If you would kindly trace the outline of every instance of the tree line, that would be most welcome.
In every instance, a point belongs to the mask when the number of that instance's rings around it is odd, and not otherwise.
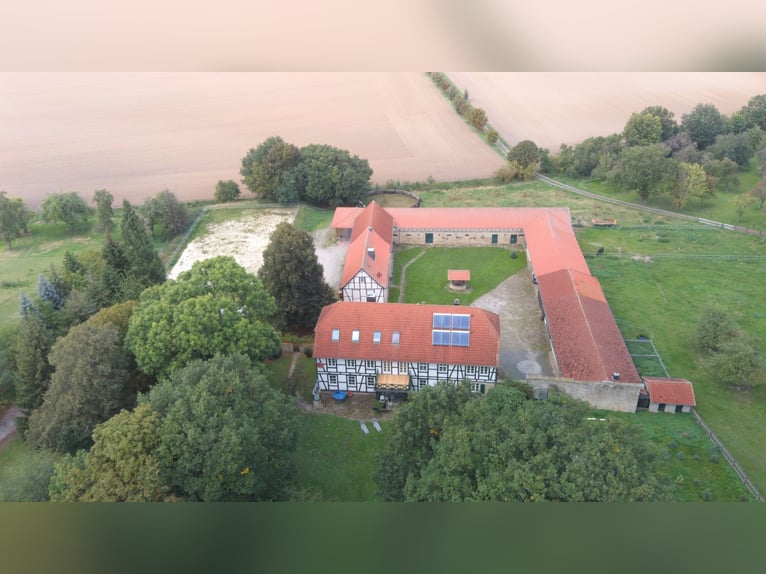
[[[636,193],[644,201],[656,196],[668,196],[676,209],[683,209],[692,201],[699,201],[701,206],[718,192],[739,192],[741,171],[749,169],[751,158],[756,157],[761,181],[756,188],[738,196],[737,211],[740,218],[747,207],[757,202],[761,208],[766,200],[766,149],[764,135],[766,128],[766,95],[756,95],[739,110],[726,117],[713,104],[701,103],[683,115],[679,124],[672,112],[661,106],[649,106],[629,117],[621,133],[589,138],[576,145],[563,144],[557,153],[549,154],[547,150],[541,150],[537,167],[544,172],[575,177],[594,178]]]

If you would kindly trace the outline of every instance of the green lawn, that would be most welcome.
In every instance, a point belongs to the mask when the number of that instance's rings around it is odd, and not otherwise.
[[[309,401],[313,400],[312,390],[316,382],[316,364],[314,360],[303,353],[297,353],[297,361],[292,376],[288,377],[289,370],[293,357],[293,353],[283,353],[278,359],[265,362],[268,373],[268,379],[271,386],[289,396],[293,396],[297,391],[303,399]]]
[[[702,205],[697,201],[691,201],[680,213],[760,230],[766,230],[766,210],[758,209],[757,203],[745,210],[740,221],[736,208],[736,200],[739,194],[751,192],[760,180],[755,159],[751,159],[749,167],[742,170],[739,175],[740,187],[725,193],[721,187],[716,187],[716,198],[706,199]],[[610,185],[604,182],[587,178],[574,178],[556,174],[551,177],[591,192],[642,205],[673,211],[677,211],[672,203],[671,197],[667,195],[652,197],[644,202],[635,191],[627,191],[619,187]]]
[[[643,431],[645,438],[659,447],[661,458],[659,462],[659,476],[671,486],[673,501],[686,502],[713,501],[717,502],[752,501],[752,496],[720,453],[717,447],[709,440],[704,431],[696,422],[691,414],[677,414],[641,412],[635,414],[600,411],[593,415],[602,418],[619,418],[638,425]]]
[[[452,304],[457,297],[463,305],[469,305],[477,298],[493,289],[500,283],[526,266],[525,252],[520,251],[517,258],[511,258],[511,250],[499,247],[416,247],[399,251],[395,256],[393,284],[401,286],[401,274],[403,265],[422,252],[421,256],[407,267],[405,277],[405,303]],[[448,289],[447,273],[448,269],[467,269],[471,271],[470,292],[453,292]]]
[[[295,228],[309,233],[325,227],[329,227],[335,211],[331,209],[322,209],[302,204],[299,209],[294,224]]]
[[[386,420],[381,422],[382,432],[378,432],[368,423],[369,434],[363,434],[359,422],[332,415],[307,414],[301,414],[298,446],[295,458],[297,469],[297,482],[301,487],[318,493],[322,501],[363,502],[376,500],[376,486],[371,476],[377,467],[375,456],[382,451],[389,424]]]
[[[38,275],[49,269],[51,265],[60,266],[66,251],[77,253],[88,249],[101,250],[105,235],[93,231],[93,220],[78,226],[73,232],[67,231],[63,223],[34,223],[29,226],[30,234],[13,242],[13,248],[9,250],[6,243],[0,246],[0,329],[16,323],[18,318],[19,293],[23,292],[30,296],[37,294]],[[119,240],[119,219],[115,219],[116,227],[113,236]]]
[[[745,470],[761,492],[766,492],[766,389],[761,387],[748,392],[732,391],[722,385],[703,367],[701,359],[693,349],[693,337],[697,319],[705,306],[718,305],[730,311],[743,329],[759,340],[762,353],[766,353],[766,312],[763,307],[766,296],[766,261],[741,259],[735,256],[766,255],[763,243],[756,238],[710,228],[657,226],[650,229],[584,229],[577,235],[584,253],[604,245],[606,256],[589,258],[590,271],[599,278],[623,336],[635,339],[640,333],[652,339],[671,375],[686,378],[694,382],[697,409]],[[650,262],[634,259],[633,255],[649,256]],[[719,255],[700,259],[694,255]]]

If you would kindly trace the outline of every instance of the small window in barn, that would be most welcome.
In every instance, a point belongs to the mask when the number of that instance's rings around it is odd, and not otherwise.
[[[395,331],[395,332],[392,333],[392,344],[397,344],[397,346],[400,342],[400,333]]]
[[[661,402],[658,406],[658,412],[664,412],[666,407],[666,404],[662,403]]]
[[[374,331],[373,334],[373,342],[376,343],[380,343],[381,341],[381,331]]]
[[[359,342],[360,334],[359,330],[353,330],[352,333],[352,342]]]
[[[336,329],[338,328],[332,330],[332,341],[334,342],[338,342],[340,338],[340,329]]]
[[[510,239],[510,243],[512,244],[516,244],[518,239],[517,234],[511,234]]]
[[[376,302],[376,297],[373,295],[367,295],[366,298],[366,302]]]
[[[675,413],[682,413],[683,411],[683,405],[676,405],[675,408]]]
[[[368,360],[364,362],[367,369],[374,369],[375,367],[375,361],[371,360]]]

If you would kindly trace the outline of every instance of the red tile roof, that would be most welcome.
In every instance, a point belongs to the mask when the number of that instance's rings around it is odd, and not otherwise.
[[[544,309],[561,376],[578,380],[598,381],[613,380],[612,373],[619,373],[619,382],[640,383],[640,377],[629,354],[597,279],[591,275],[564,269],[537,277]]]
[[[406,304],[390,303],[382,304],[341,301],[328,306],[323,309],[315,328],[314,356],[320,358],[371,360],[383,360],[395,362],[416,362],[497,366],[499,360],[500,326],[498,314],[475,307]],[[470,345],[466,347],[432,345],[433,313],[470,314]],[[332,342],[332,330],[340,328],[340,341]],[[381,343],[373,343],[373,331],[381,331]],[[352,342],[352,330],[360,330],[359,342]],[[399,344],[392,344],[392,332],[400,332]]]
[[[391,208],[368,207],[367,221],[375,221],[378,211],[389,212],[397,229],[521,230],[524,234],[530,264],[537,278],[551,336],[551,340],[562,375],[579,380],[612,380],[612,373],[619,371],[622,382],[639,382],[640,378],[631,359],[598,280],[591,275],[572,228],[570,213],[567,208]],[[339,208],[333,219],[333,228],[350,228],[354,219],[362,213],[362,208]],[[344,272],[344,282],[354,276],[350,269]],[[358,255],[355,249],[354,259],[358,271]]]
[[[357,215],[353,224],[351,238],[352,242],[365,232],[374,230],[385,241],[389,244],[392,244],[393,220],[392,216],[388,213],[376,202],[372,201],[368,206],[363,209]]]
[[[362,233],[349,246],[346,257],[340,284],[341,289],[362,269],[379,284],[383,287],[388,287],[388,271],[391,254],[391,245],[375,232],[367,230],[366,233]],[[370,248],[374,253],[374,259],[371,255]]]
[[[683,405],[696,406],[694,392],[692,383],[685,379],[674,378],[644,377],[646,383],[651,402],[660,404]]]
[[[470,270],[448,270],[448,281],[470,281]]]

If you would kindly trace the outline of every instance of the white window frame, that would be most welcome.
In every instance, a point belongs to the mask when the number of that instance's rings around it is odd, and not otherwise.
[[[375,369],[375,361],[373,360],[366,360],[365,363],[365,367],[368,369]]]
[[[400,344],[400,333],[399,331],[396,331],[392,332],[392,344],[396,344],[396,345]]]
[[[476,382],[472,382],[471,385],[471,392],[480,392],[481,390],[481,386],[483,383]]]
[[[446,374],[448,371],[448,365],[446,364],[438,364],[437,370],[439,374]]]
[[[489,373],[489,367],[487,366],[480,366],[479,369],[479,374],[482,375],[488,375]]]
[[[345,362],[345,367],[348,369],[356,369],[356,360],[350,359],[346,359]]]
[[[428,380],[426,379],[418,379],[418,383],[419,389],[420,389],[424,388],[428,386]]]
[[[338,375],[336,374],[329,374],[328,377],[328,384],[333,385],[337,385],[338,383]]]
[[[340,329],[335,327],[332,331],[332,336],[331,340],[334,342],[339,342],[340,338]]]
[[[326,367],[329,368],[337,368],[337,360],[335,359],[327,359],[326,362]]]
[[[352,375],[347,375],[347,384],[350,385],[356,385],[356,375],[350,374]]]
[[[472,365],[466,365],[465,369],[466,375],[475,375],[476,373],[476,366]]]
[[[390,361],[383,361],[382,364],[382,369],[383,373],[392,373],[392,362]]]
[[[360,331],[358,330],[352,330],[352,334],[351,338],[352,342],[358,343],[360,340]]]
[[[418,363],[418,372],[428,372],[428,363]]]
[[[376,382],[376,377],[373,375],[368,375],[367,378],[367,386],[370,387],[374,387]]]
[[[374,331],[373,334],[373,343],[379,344],[381,342],[381,338],[382,336],[381,331]]]

